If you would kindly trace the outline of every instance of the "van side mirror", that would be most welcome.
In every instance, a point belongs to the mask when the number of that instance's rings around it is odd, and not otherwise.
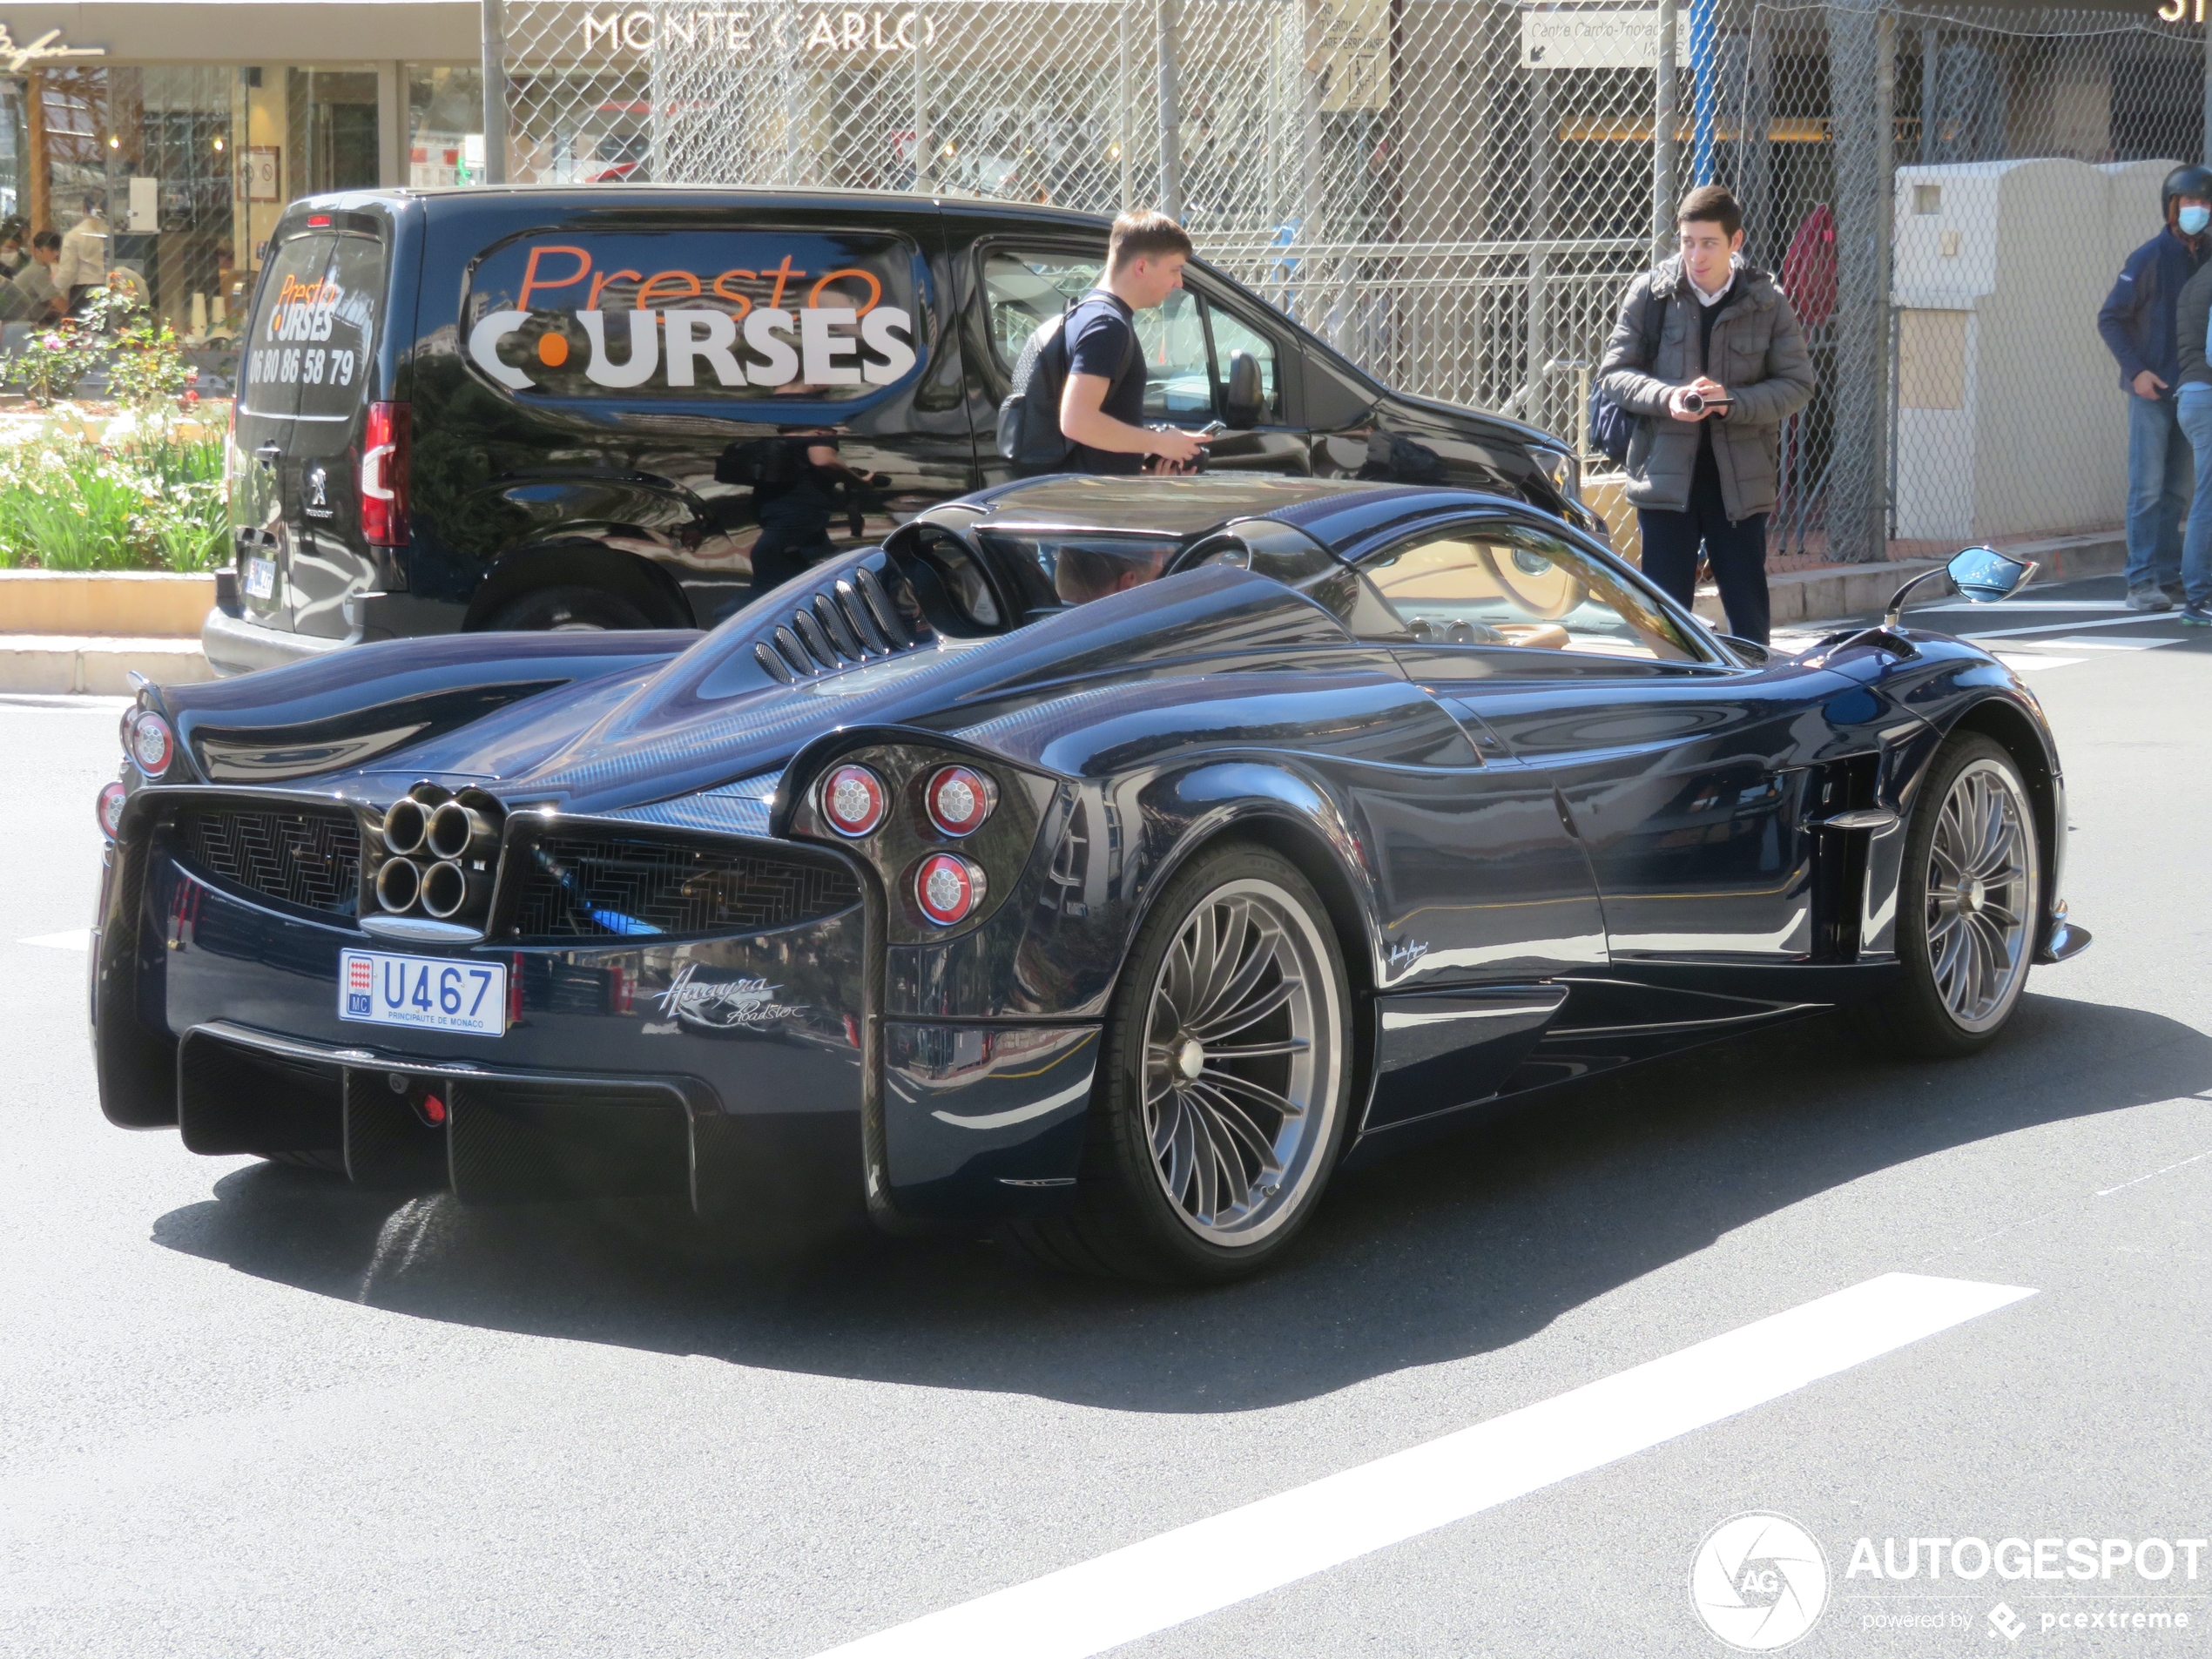
[[[1259,365],[1254,356],[1247,351],[1237,350],[1231,352],[1224,401],[1224,421],[1231,428],[1246,429],[1258,426],[1264,412],[1263,386]]]

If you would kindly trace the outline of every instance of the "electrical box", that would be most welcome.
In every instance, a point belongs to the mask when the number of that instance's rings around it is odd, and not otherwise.
[[[2096,331],[2096,315],[2130,251],[2158,232],[2160,183],[2177,162],[2160,160],[2095,165],[2062,158],[1899,167],[1895,173],[1893,290],[1897,329],[1896,533],[1900,539],[1956,543],[2121,528],[2126,520],[2128,411],[2115,363]]]

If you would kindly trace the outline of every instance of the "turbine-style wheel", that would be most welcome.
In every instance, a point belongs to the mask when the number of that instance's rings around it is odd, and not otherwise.
[[[1948,741],[1932,763],[1909,826],[1898,896],[1898,945],[1903,974],[1899,986],[1866,1010],[1861,1025],[1877,1046],[1934,1058],[1973,1054],[1993,1040],[2015,1009],[2031,965],[2041,911],[2040,849],[2033,808],[2016,763],[2000,744],[1975,733]]]
[[[1109,1014],[1076,1209],[1068,1217],[1016,1225],[1016,1236],[1040,1258],[1069,1269],[1152,1279],[1214,1282],[1257,1270],[1282,1249],[1314,1208],[1345,1135],[1350,1063],[1349,995],[1340,953],[1322,901],[1293,865],[1266,850],[1233,843],[1197,857],[1158,899],[1130,960]]]

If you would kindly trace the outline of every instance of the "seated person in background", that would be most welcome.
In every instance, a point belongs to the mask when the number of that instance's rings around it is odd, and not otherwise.
[[[37,321],[46,319],[57,307],[56,286],[52,273],[62,247],[59,234],[47,230],[31,237],[25,264],[3,286],[8,292],[0,293],[0,302],[11,307],[20,302],[22,310],[8,309],[6,315]]]
[[[1068,605],[1079,605],[1147,583],[1159,576],[1170,550],[1162,544],[1137,542],[1121,543],[1103,541],[1096,543],[1047,544],[1053,556],[1053,577],[1055,593]]]

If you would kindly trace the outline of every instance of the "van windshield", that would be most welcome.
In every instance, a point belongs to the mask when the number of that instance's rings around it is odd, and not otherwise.
[[[244,409],[249,415],[316,421],[349,421],[358,410],[368,386],[384,281],[384,252],[378,240],[354,234],[314,233],[288,239],[277,249],[260,289],[247,347]]]

